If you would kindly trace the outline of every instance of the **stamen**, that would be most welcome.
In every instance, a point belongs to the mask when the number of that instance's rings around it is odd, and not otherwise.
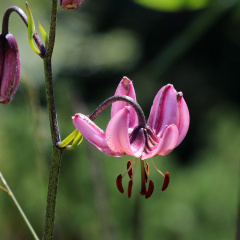
[[[170,175],[167,171],[165,174],[164,181],[162,187],[162,191],[166,190],[167,186],[168,187],[170,180]]]
[[[132,165],[130,160],[128,160],[127,165],[127,169],[129,169],[128,172],[129,178],[132,179],[133,174],[131,165]]]
[[[130,180],[128,184],[128,198],[130,198],[132,193],[133,180]]]
[[[135,173],[137,165],[138,159],[139,158],[134,157],[132,165],[135,164],[133,171],[132,178],[132,180]]]
[[[157,168],[157,167],[154,162],[153,158],[151,158],[153,164],[155,169],[164,177],[166,176]]]
[[[152,180],[149,181],[149,186],[147,192],[146,190],[145,199],[149,198],[152,194],[154,190],[154,184]]]
[[[128,173],[129,177],[132,179],[134,174],[135,170],[134,171],[133,173],[132,170],[132,166],[135,164],[136,164],[135,167],[134,169],[135,169],[136,169],[137,161],[138,159],[134,157],[132,164],[130,160],[127,162],[127,167],[128,167],[126,172],[122,175],[122,178]],[[132,175],[131,173],[129,173],[130,172],[128,171],[132,172]],[[131,174],[131,178],[130,176]]]
[[[123,176],[121,174],[117,177],[116,182],[116,184],[118,189],[120,193],[124,193],[124,190],[122,184],[122,180]]]

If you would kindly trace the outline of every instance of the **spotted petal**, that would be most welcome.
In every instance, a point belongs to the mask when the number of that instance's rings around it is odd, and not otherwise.
[[[135,128],[138,123],[138,120],[137,115],[133,107],[132,107],[127,103],[123,101],[119,101],[112,104],[111,113],[111,117],[113,117],[116,113],[122,109],[127,106],[130,106],[130,114],[129,127],[131,128]],[[136,97],[134,88],[132,82],[129,78],[125,77],[123,77],[118,86],[116,90],[115,95],[123,95],[128,96],[132,98],[136,101]]]
[[[75,116],[73,118],[73,123],[75,126],[87,140],[97,147],[99,150],[108,155],[115,156],[122,156],[123,154],[119,152],[112,151],[109,147],[106,141],[105,134],[103,130],[101,129],[85,115],[78,113],[80,114],[75,114]]]
[[[129,128],[128,129],[131,111],[130,106],[126,106],[126,107],[117,112],[111,119],[107,127],[106,132],[106,140],[110,148],[115,152],[120,152],[123,154],[132,155],[130,156],[140,157],[144,149],[145,144],[145,140],[144,133],[143,129],[139,129],[136,133],[136,131],[131,132]]]
[[[163,133],[162,137],[160,138],[158,143],[153,147],[151,147],[151,150],[147,153],[144,152],[141,158],[142,160],[153,157],[159,155],[166,155],[170,153],[176,146],[178,139],[178,130],[176,125],[172,124],[173,125],[168,126]]]

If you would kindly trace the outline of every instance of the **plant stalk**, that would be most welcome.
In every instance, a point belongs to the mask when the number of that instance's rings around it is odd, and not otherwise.
[[[5,187],[6,188],[3,188],[0,186],[1,189],[7,192],[12,199],[17,208],[24,220],[32,234],[35,240],[39,240],[39,239],[33,228],[25,214],[22,209],[15,197],[13,193],[8,185],[1,172],[0,173],[0,178],[2,181]]]
[[[49,115],[51,134],[53,147],[52,152],[52,157],[50,173],[49,178],[48,190],[46,211],[44,231],[43,240],[52,240],[53,238],[54,226],[55,222],[56,204],[58,185],[59,180],[61,163],[62,155],[62,150],[57,148],[57,144],[61,141],[59,130],[54,98],[52,76],[52,65],[51,63],[52,59],[52,55],[54,47],[56,30],[57,10],[57,6],[58,0],[52,0],[51,20],[50,24],[49,43],[48,43],[46,55],[44,59],[45,80],[46,86],[46,93],[47,103]]]

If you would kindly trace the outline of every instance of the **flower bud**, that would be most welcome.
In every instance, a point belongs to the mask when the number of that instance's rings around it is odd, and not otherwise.
[[[0,36],[0,103],[6,104],[10,102],[13,98],[17,90],[18,84],[19,84],[20,72],[20,61],[18,48],[17,43],[15,39],[12,34],[8,33],[5,37],[1,33]]]
[[[85,0],[60,0],[60,4],[63,9],[75,9],[79,7],[84,1]]]

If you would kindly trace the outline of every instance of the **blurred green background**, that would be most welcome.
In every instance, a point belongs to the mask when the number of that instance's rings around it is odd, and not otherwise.
[[[171,240],[227,240],[234,239],[236,234],[239,186],[240,130],[240,101],[239,97],[240,59],[240,0],[196,0],[173,0],[169,1],[151,0],[120,0],[85,0],[84,4],[74,12],[59,9],[56,42],[53,60],[54,90],[61,134],[63,138],[74,130],[71,118],[77,111],[88,115],[106,98],[113,95],[119,82],[124,75],[133,80],[138,100],[147,117],[154,97],[160,88],[167,83],[172,83],[178,91],[182,91],[189,107],[191,120],[188,134],[184,141],[168,156],[155,158],[155,163],[164,172],[169,171],[171,175],[171,184],[165,192],[161,191],[163,179],[156,171],[150,161],[150,176],[155,184],[155,190],[151,198],[147,200],[139,194],[140,188],[140,165],[138,166],[134,180],[132,198],[128,199],[126,193],[122,195],[118,192],[115,182],[117,175],[125,172],[127,160],[132,157],[114,158],[104,155],[85,140],[75,151],[64,152],[58,193],[55,235],[56,240],[68,239],[75,240],[136,240],[158,239]],[[41,239],[45,214],[46,198],[51,149],[48,118],[46,106],[42,60],[31,50],[27,38],[27,29],[16,14],[12,14],[10,21],[10,32],[14,34],[19,45],[22,68],[21,80],[17,94],[10,105],[0,107],[0,170]],[[20,240],[33,239],[11,199],[4,191],[0,191],[0,240]],[[49,28],[50,0],[28,0],[36,24],[39,20],[48,33]],[[16,5],[25,10],[25,0],[1,0],[0,17],[8,6]],[[104,129],[110,117],[108,109],[95,121]],[[126,191],[128,182],[125,178],[123,183]]]

